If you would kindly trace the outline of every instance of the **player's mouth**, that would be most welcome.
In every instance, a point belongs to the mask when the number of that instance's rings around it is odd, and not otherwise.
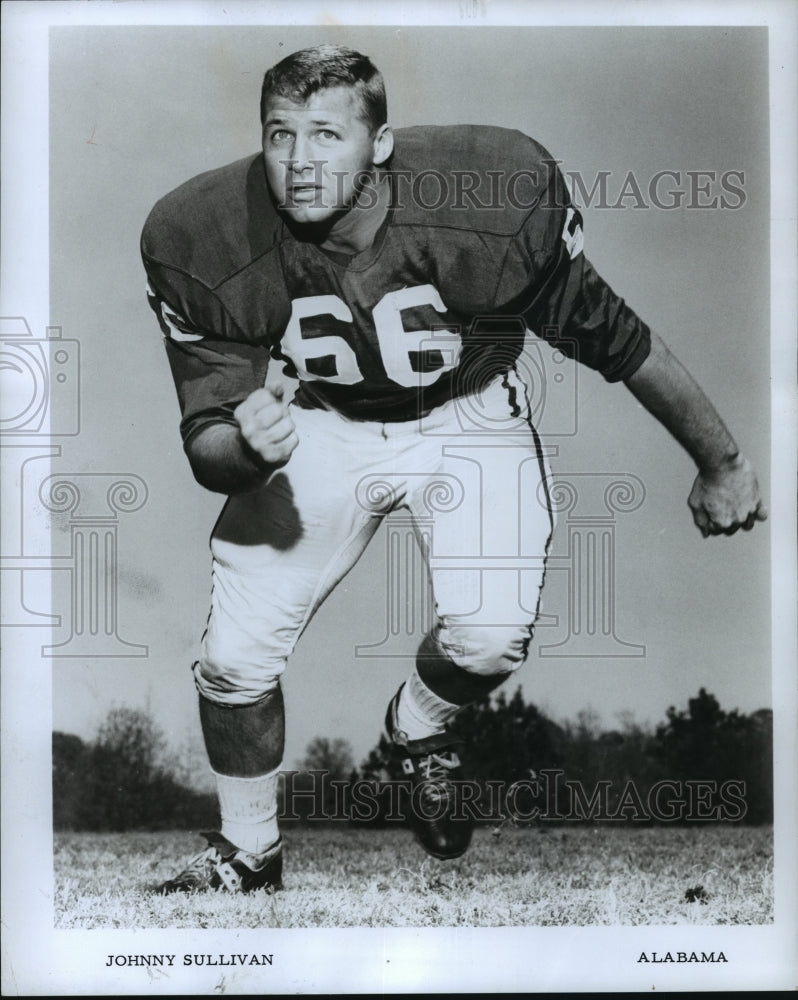
[[[294,185],[287,191],[289,202],[312,203],[316,203],[322,206],[322,187],[315,185],[310,184],[306,185]]]

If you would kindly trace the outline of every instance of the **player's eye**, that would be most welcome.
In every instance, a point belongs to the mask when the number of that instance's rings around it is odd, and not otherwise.
[[[322,140],[327,141],[331,141],[336,140],[340,138],[339,134],[329,129],[320,129],[317,134]]]
[[[270,142],[278,144],[283,144],[291,140],[291,134],[287,130],[278,128],[273,130],[270,134],[269,137]]]

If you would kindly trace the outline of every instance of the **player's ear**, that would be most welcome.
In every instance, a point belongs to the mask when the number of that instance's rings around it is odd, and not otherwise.
[[[387,161],[393,151],[394,145],[394,140],[392,131],[387,124],[383,124],[377,131],[373,140],[373,164],[377,166],[381,165]]]

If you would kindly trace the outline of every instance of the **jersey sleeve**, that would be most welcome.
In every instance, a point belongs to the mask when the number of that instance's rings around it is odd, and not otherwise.
[[[164,342],[181,409],[180,431],[185,446],[200,431],[211,424],[224,423],[235,425],[234,409],[252,392],[264,384],[269,358],[268,346],[235,338],[236,332],[223,308],[205,288],[182,275],[172,279],[162,273],[162,269],[149,266],[145,258],[148,275],[147,296],[164,336]]]
[[[527,286],[517,297],[516,304],[531,331],[580,363],[599,372],[608,382],[625,380],[638,369],[650,352],[650,329],[596,271],[583,253],[582,215],[571,204],[563,178],[554,161],[548,161],[549,182],[539,203],[532,211],[514,242],[509,267],[527,272]]]

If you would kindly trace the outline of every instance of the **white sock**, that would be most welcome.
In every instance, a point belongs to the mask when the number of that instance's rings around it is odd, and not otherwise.
[[[441,732],[461,707],[443,700],[428,688],[414,669],[400,694],[397,710],[399,728],[406,733],[408,739],[421,739]]]
[[[249,853],[260,854],[275,843],[279,836],[277,821],[277,803],[278,769],[268,774],[250,778],[228,776],[213,772],[216,778],[222,823],[221,832],[224,837],[237,847]]]

